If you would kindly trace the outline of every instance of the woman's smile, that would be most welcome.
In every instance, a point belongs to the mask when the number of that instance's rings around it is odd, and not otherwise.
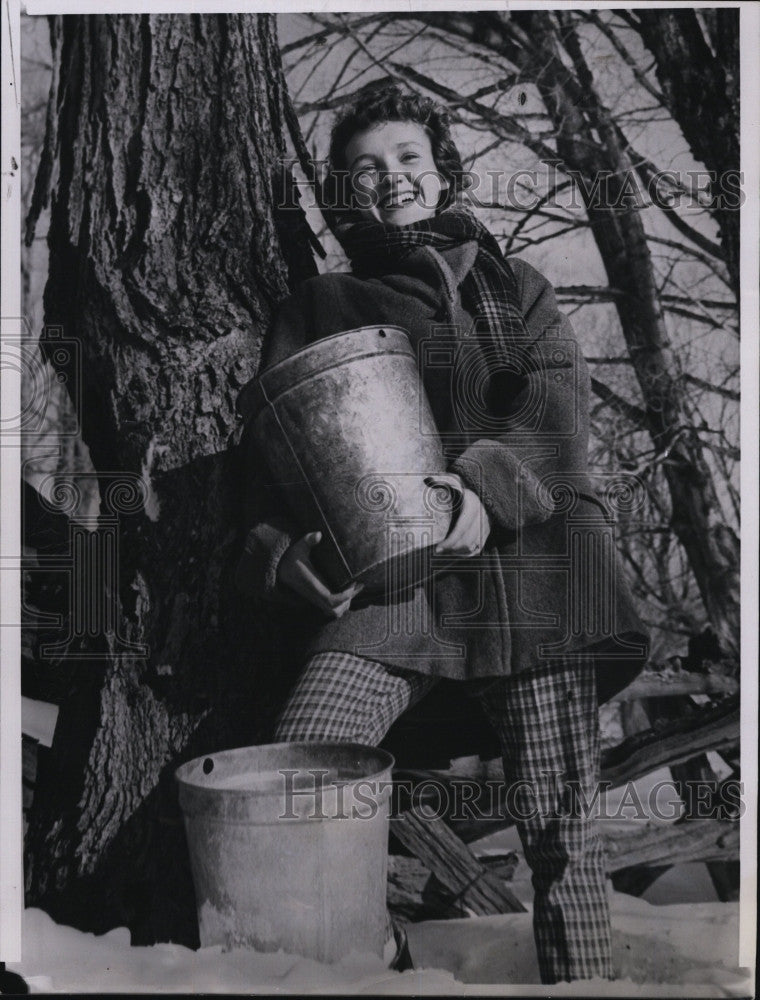
[[[356,133],[346,146],[346,155],[352,186],[354,207],[364,219],[396,225],[405,225],[433,217],[436,212],[442,193],[449,186],[436,167],[429,136],[424,127],[414,122],[389,121]]]

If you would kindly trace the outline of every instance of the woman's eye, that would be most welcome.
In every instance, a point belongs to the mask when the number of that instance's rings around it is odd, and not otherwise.
[[[377,180],[378,173],[377,169],[373,167],[365,167],[356,171],[353,178],[355,183],[365,184],[369,183],[373,183]]]
[[[419,154],[413,153],[406,153],[402,158],[402,162],[411,162],[415,161],[419,159]]]

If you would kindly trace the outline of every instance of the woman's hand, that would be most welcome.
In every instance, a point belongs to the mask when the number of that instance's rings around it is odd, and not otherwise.
[[[436,555],[449,553],[465,556],[473,556],[480,553],[485,544],[491,529],[489,516],[476,493],[463,485],[460,479],[461,497],[459,512],[446,538],[435,547]]]
[[[352,600],[363,588],[363,584],[354,584],[341,593],[334,593],[316,571],[311,560],[311,551],[321,540],[321,532],[310,532],[291,544],[282,557],[277,570],[277,582],[289,587],[324,613],[335,618],[341,617],[349,608]]]

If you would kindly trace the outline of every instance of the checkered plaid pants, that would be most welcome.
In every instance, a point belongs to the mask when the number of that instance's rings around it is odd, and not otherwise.
[[[538,668],[493,681],[480,695],[485,712],[500,739],[507,785],[514,789],[512,805],[525,856],[534,876],[534,932],[542,982],[612,977],[610,929],[603,849],[594,821],[578,804],[593,802],[599,768],[600,744],[594,670],[591,663],[568,658],[546,668]],[[392,670],[379,663],[336,651],[315,655],[308,662],[279,719],[275,734],[275,741],[330,740],[378,745],[395,719],[436,684],[436,680],[410,671]]]
[[[525,856],[533,874],[534,900],[533,924],[541,978],[544,983],[599,977],[612,979],[611,936],[603,846],[594,819],[583,806],[594,801],[600,765],[600,738],[594,667],[590,662],[564,661],[551,668],[531,670],[497,682],[482,699],[484,710],[500,738],[507,787],[515,788],[513,809]]]

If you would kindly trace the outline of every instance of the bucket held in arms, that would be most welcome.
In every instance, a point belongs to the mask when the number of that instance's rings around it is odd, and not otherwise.
[[[315,342],[262,372],[254,384],[254,403],[249,417],[254,437],[287,504],[304,533],[319,530],[323,538],[311,553],[316,566],[336,592],[360,581],[367,592],[404,588],[427,576],[430,550],[447,535],[459,494],[454,477],[446,477],[442,445],[418,370],[415,354],[405,330],[397,327],[373,326],[342,332]]]

